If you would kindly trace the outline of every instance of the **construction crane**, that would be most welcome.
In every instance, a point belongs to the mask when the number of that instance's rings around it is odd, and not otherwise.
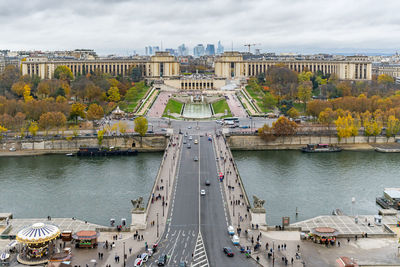
[[[248,51],[250,54],[251,50],[251,46],[262,45],[260,44],[245,44],[243,45],[248,47]]]

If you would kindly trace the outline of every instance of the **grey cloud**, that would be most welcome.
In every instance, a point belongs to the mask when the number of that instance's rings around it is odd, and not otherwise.
[[[93,48],[99,51],[142,51],[145,45],[158,45],[163,41],[164,47],[175,47],[182,43],[192,46],[198,43],[215,43],[221,39],[226,47],[230,47],[232,41],[236,49],[246,50],[242,45],[248,42],[261,43],[262,50],[267,51],[275,50],[308,51],[313,50],[317,52],[324,50],[342,48],[395,50],[400,40],[400,17],[395,13],[399,10],[400,2],[395,0],[374,1],[370,0],[351,1],[347,0],[326,1],[322,0],[223,0],[119,0],[115,1],[105,0],[43,0],[17,1],[0,0],[0,47],[11,49],[40,49],[44,50],[71,49],[84,47]]]

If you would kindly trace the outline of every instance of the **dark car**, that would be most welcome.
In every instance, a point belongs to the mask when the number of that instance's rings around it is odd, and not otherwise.
[[[158,266],[165,266],[167,262],[167,255],[165,254],[161,254],[158,260]]]
[[[210,180],[206,180],[205,183],[206,186],[210,186],[211,183]]]
[[[185,261],[181,261],[179,264],[179,267],[186,267],[187,265]]]
[[[229,257],[233,257],[234,255],[234,254],[231,248],[229,247],[224,247],[223,250],[225,254]]]

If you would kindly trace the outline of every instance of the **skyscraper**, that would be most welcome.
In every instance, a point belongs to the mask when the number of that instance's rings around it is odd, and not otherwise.
[[[224,52],[224,48],[221,43],[222,42],[218,41],[217,50],[217,54],[223,54]]]
[[[186,44],[183,44],[179,46],[178,49],[178,56],[187,56],[188,54],[188,48],[184,45]]]
[[[198,45],[194,47],[193,52],[194,56],[197,57],[203,56],[205,51],[204,46],[202,44],[198,44]]]
[[[207,44],[206,51],[206,55],[210,56],[215,55],[215,48],[214,44]]]

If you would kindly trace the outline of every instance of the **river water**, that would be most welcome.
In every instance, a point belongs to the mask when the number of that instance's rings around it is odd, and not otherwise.
[[[375,197],[383,195],[384,187],[400,187],[400,153],[355,152],[345,151],[338,153],[323,153],[307,154],[296,151],[258,151],[256,152],[233,152],[234,157],[237,164],[248,195],[251,200],[253,195],[266,200],[267,223],[271,225],[281,224],[283,216],[290,216],[291,223],[321,215],[330,215],[334,209],[339,208],[346,214],[377,214],[378,207],[375,203]],[[296,219],[296,207],[300,213]],[[352,197],[356,199],[352,205]]]
[[[67,157],[63,155],[34,156],[20,157],[0,157],[0,212],[12,212],[15,218],[43,218],[49,215],[53,217],[74,217],[94,223],[109,225],[109,218],[115,218],[118,224],[122,218],[126,218],[129,224],[131,222],[130,211],[132,206],[130,200],[143,195],[146,204],[161,162],[162,153],[140,153],[136,157],[109,157],[87,158]]]
[[[85,158],[68,157],[59,155],[28,157],[0,157],[0,212],[12,212],[16,218],[33,217],[75,217],[108,226],[110,218],[115,218],[119,222],[121,218],[126,218],[130,224],[131,199],[143,196],[146,203],[162,158],[162,153],[141,153],[135,157]],[[298,151],[250,151],[233,153],[248,194],[251,199],[254,194],[266,200],[267,220],[269,225],[280,224],[282,216],[290,216],[292,222],[324,214],[331,214],[333,209],[340,208],[347,214],[376,214],[378,208],[375,203],[375,196],[382,196],[384,187],[400,187],[400,154],[388,154],[373,152],[346,152],[322,154],[303,154]],[[295,216],[296,206],[300,214]],[[352,205],[352,197],[357,201]]]

